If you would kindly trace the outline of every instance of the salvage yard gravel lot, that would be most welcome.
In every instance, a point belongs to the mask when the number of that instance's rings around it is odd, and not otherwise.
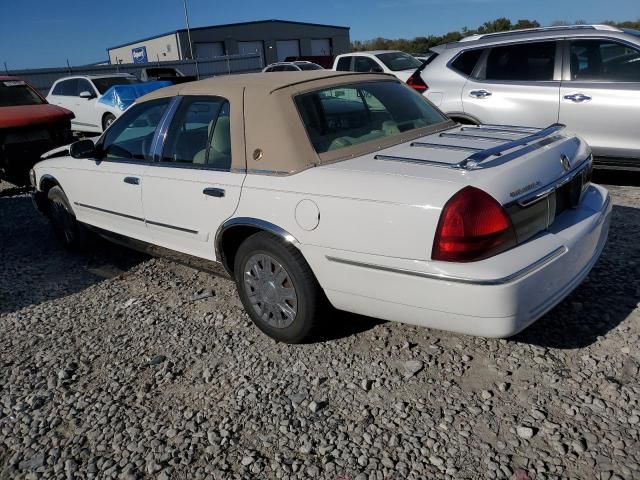
[[[510,340],[482,339],[334,312],[328,315],[319,342],[294,347],[272,341],[252,326],[230,282],[163,259],[155,259],[102,241],[82,255],[64,252],[55,241],[47,223],[33,208],[27,193],[0,185],[0,478],[156,478],[160,479],[309,478],[346,479],[487,478],[547,479],[551,478],[640,479],[640,307],[640,190],[634,186],[609,186],[614,204],[609,244],[586,282],[534,326]]]

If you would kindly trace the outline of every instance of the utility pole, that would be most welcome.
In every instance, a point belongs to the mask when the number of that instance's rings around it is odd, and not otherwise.
[[[185,15],[186,26],[188,38],[190,54],[191,59],[195,61],[196,76],[199,80],[199,72],[197,60],[194,56],[193,50],[193,46],[191,37],[190,32],[189,18],[188,13],[187,0],[183,0]]]

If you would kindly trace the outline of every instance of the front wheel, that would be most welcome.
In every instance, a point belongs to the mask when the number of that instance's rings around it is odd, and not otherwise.
[[[302,343],[311,337],[325,303],[324,295],[311,269],[300,252],[294,247],[265,232],[261,232],[253,235],[242,243],[236,255],[234,269],[236,282],[241,301],[252,320],[260,330],[274,339],[287,343]]]
[[[105,130],[114,122],[116,118],[113,114],[109,113],[108,113],[104,115],[103,122],[103,131]]]
[[[63,190],[58,186],[54,186],[49,191],[47,196],[49,201],[48,215],[55,234],[62,245],[69,250],[83,250],[88,244],[90,235],[87,229],[77,221],[66,196]]]

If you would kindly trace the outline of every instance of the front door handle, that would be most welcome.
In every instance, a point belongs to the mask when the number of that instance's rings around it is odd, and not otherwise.
[[[581,93],[574,93],[576,94],[565,95],[564,98],[565,100],[569,100],[575,103],[578,103],[587,102],[593,99],[589,96]]]
[[[203,190],[203,194],[206,195],[218,198],[221,198],[225,196],[225,190],[220,188],[216,188],[208,187]]]
[[[134,185],[138,185],[140,184],[140,180],[138,177],[134,177],[128,176],[129,177],[125,177],[123,181],[128,184]]]
[[[490,92],[486,90],[473,90],[469,92],[469,96],[473,97],[474,98],[483,99],[488,97],[492,95],[492,92]]]

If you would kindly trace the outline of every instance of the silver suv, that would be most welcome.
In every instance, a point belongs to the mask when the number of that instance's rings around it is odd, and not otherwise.
[[[616,28],[605,25],[578,25],[541,28],[471,36],[457,42],[432,48],[435,54],[422,69],[421,77],[427,87],[423,94],[452,118],[462,123],[523,125],[542,127],[558,122],[565,124],[589,142],[600,166],[612,168],[640,169],[640,31]]]

